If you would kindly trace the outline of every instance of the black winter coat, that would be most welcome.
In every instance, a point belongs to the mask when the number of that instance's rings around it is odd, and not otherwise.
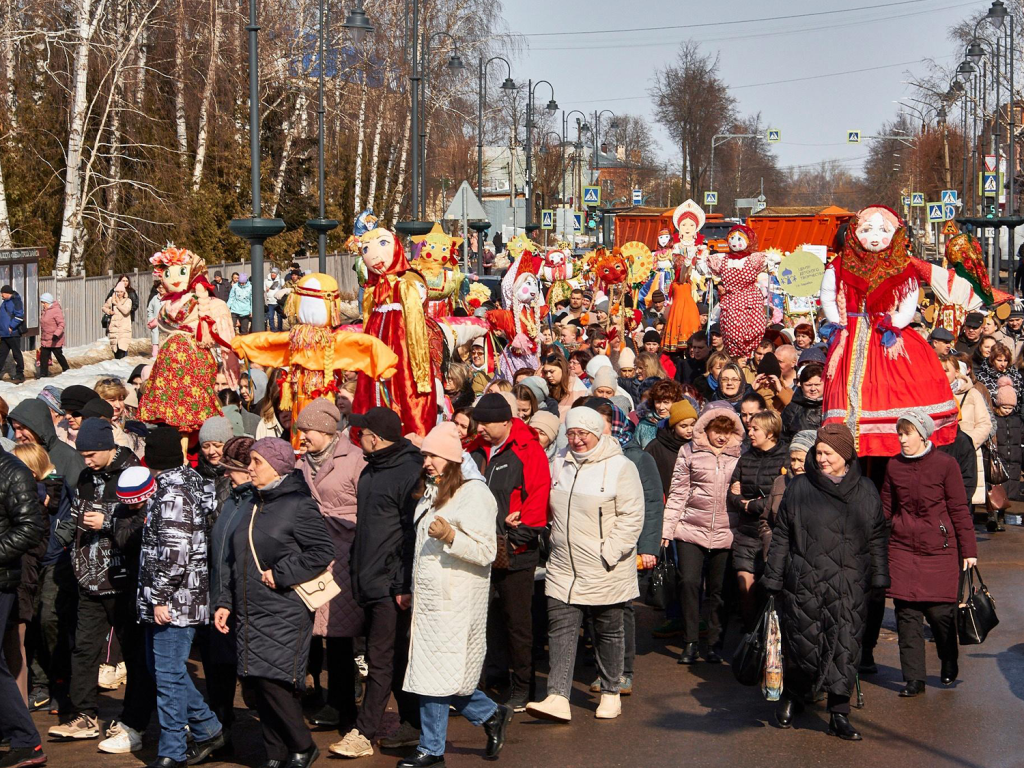
[[[637,467],[644,493],[645,514],[644,523],[637,544],[637,554],[659,555],[660,549],[664,512],[664,498],[660,476],[654,458],[642,449],[634,440],[622,447],[623,454]]]
[[[13,591],[18,587],[22,576],[21,561],[24,554],[36,547],[46,531],[35,479],[28,468],[15,456],[0,450],[0,591]]]
[[[790,442],[797,432],[804,430],[812,430],[816,432],[821,425],[822,419],[822,400],[813,401],[808,399],[798,387],[790,403],[782,410],[781,415],[783,430],[783,441]]]
[[[735,495],[730,491],[727,498],[728,509],[740,517],[736,530],[750,537],[759,537],[759,519],[767,520],[770,509],[769,496],[775,480],[789,465],[789,453],[787,443],[780,442],[766,452],[752,447],[740,456],[733,473],[731,482],[740,482],[740,495]],[[742,503],[745,499],[750,502],[745,509]]]
[[[953,457],[958,463],[963,479],[967,500],[972,498],[978,484],[977,457],[973,441],[958,425],[956,436],[953,442],[940,447],[939,450]]]
[[[655,438],[643,449],[653,457],[657,466],[662,486],[662,493],[665,498],[668,496],[676,461],[680,451],[686,442],[677,436],[673,429],[665,427],[659,429]]]
[[[366,456],[367,463],[360,475],[357,487],[358,517],[350,562],[354,597],[360,605],[411,592],[412,568],[415,546],[414,512],[418,501],[412,496],[420,482],[423,466],[423,457],[419,450],[404,438],[393,445]]]
[[[1016,410],[1007,416],[995,416],[997,430],[996,437],[998,454],[1005,464],[1009,477],[1006,490],[1014,497],[1021,473],[1022,451],[1022,438],[1024,438],[1024,423],[1020,412]]]
[[[42,401],[35,398],[31,398],[22,401],[11,410],[9,418],[28,428],[39,440],[41,445],[46,451],[58,474],[64,477],[71,489],[77,488],[80,473],[85,470],[85,464],[80,454],[71,446],[59,439],[53,424],[49,407]]]
[[[781,593],[781,617],[787,675],[791,669],[814,690],[849,697],[855,686],[870,590],[889,586],[887,559],[886,524],[878,492],[872,483],[861,474],[855,460],[844,477],[837,485],[824,474],[809,454],[805,474],[794,479],[784,493],[768,554],[762,583],[767,590]]]
[[[232,538],[231,555],[233,562],[230,597],[222,593],[217,606],[232,609],[236,623],[237,643],[237,669],[239,676],[271,679],[302,690],[304,686],[314,617],[291,587],[311,579],[325,570],[335,556],[335,550],[318,506],[300,472],[292,471],[275,489],[257,490],[252,515],[241,518]],[[272,589],[262,583],[261,570],[272,570],[276,587]],[[260,567],[255,564],[249,545],[249,520],[253,519],[253,541]]]

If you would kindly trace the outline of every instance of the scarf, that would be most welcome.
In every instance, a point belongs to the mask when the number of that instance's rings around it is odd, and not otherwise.
[[[576,461],[582,464],[591,456],[595,453],[600,446],[600,439],[598,443],[594,448],[587,451],[581,452],[574,451],[570,448],[570,452]]]
[[[338,435],[336,434],[324,449],[318,452],[308,451],[305,455],[306,459],[310,466],[311,470],[311,476],[315,479],[321,467],[328,457],[332,455],[338,439]]]
[[[638,412],[639,421],[635,428],[634,432],[637,440],[641,448],[646,448],[647,445],[656,438],[659,427],[660,420],[652,410],[645,403]]]
[[[686,443],[687,441],[677,435],[674,429],[667,426],[658,430],[656,438],[659,443],[671,451],[677,454]]]
[[[849,283],[866,298],[868,312],[877,313],[888,312],[910,293],[911,284],[916,280],[916,272],[909,256],[910,245],[907,228],[902,226],[897,229],[889,246],[882,251],[877,253],[865,250],[856,237],[856,225],[848,227],[842,253],[838,259],[841,281]]]

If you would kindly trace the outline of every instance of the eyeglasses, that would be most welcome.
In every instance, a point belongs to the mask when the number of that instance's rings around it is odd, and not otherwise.
[[[723,384],[726,383],[740,383],[741,379],[737,377],[722,377],[719,382]]]
[[[574,429],[566,432],[567,439],[576,442],[585,440],[587,436],[592,433],[586,430],[580,430]]]

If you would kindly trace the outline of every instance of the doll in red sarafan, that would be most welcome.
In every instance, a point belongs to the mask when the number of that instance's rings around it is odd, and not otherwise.
[[[730,251],[723,255],[715,254],[707,257],[712,274],[719,278],[720,324],[727,353],[735,359],[746,358],[751,356],[764,336],[767,325],[764,296],[758,285],[758,278],[765,266],[765,254],[756,251],[756,236],[752,229],[743,225],[735,225],[726,236]]]
[[[936,428],[930,440],[937,446],[952,443],[957,432],[957,405],[937,357],[926,341],[916,332],[904,332],[916,313],[920,281],[909,251],[909,233],[898,215],[886,206],[874,205],[860,211],[847,230],[841,253],[826,267],[821,286],[821,303],[827,319],[842,329],[833,337],[826,370],[823,404],[823,423],[845,423],[854,435],[858,456],[894,456],[902,451],[895,426],[900,415],[910,408],[922,408],[933,420]]]
[[[493,331],[504,335],[508,343],[498,359],[498,371],[502,379],[512,382],[516,371],[522,368],[539,369],[539,356],[541,321],[548,311],[542,300],[538,272],[542,264],[542,260],[531,251],[525,249],[502,279],[502,298],[506,308],[487,311],[486,318]]]

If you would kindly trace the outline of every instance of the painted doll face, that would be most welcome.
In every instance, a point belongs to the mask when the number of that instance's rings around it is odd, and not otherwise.
[[[736,231],[729,234],[727,242],[731,251],[735,253],[746,250],[748,246],[748,240],[746,235],[740,231]]]
[[[876,253],[885,250],[890,244],[895,233],[895,226],[880,211],[875,211],[858,221],[856,236],[862,247],[867,251]]]
[[[666,248],[669,244],[671,240],[671,236],[667,234],[664,234],[659,236],[657,241],[659,248]],[[686,224],[692,224],[691,222],[687,221]]]
[[[374,273],[380,275],[386,274],[394,261],[395,241],[394,236],[391,232],[383,229],[374,230],[373,238],[362,241],[361,246],[364,262],[369,270]]]
[[[681,240],[688,242],[692,242],[694,240],[697,233],[697,223],[688,217],[683,217],[678,224],[678,230]]]
[[[165,291],[169,293],[175,293],[183,291],[188,287],[190,269],[188,265],[170,265],[165,267],[161,278]]]
[[[532,275],[527,275],[517,285],[514,292],[517,299],[524,304],[532,303],[535,298],[539,295],[539,285],[536,277]]]

